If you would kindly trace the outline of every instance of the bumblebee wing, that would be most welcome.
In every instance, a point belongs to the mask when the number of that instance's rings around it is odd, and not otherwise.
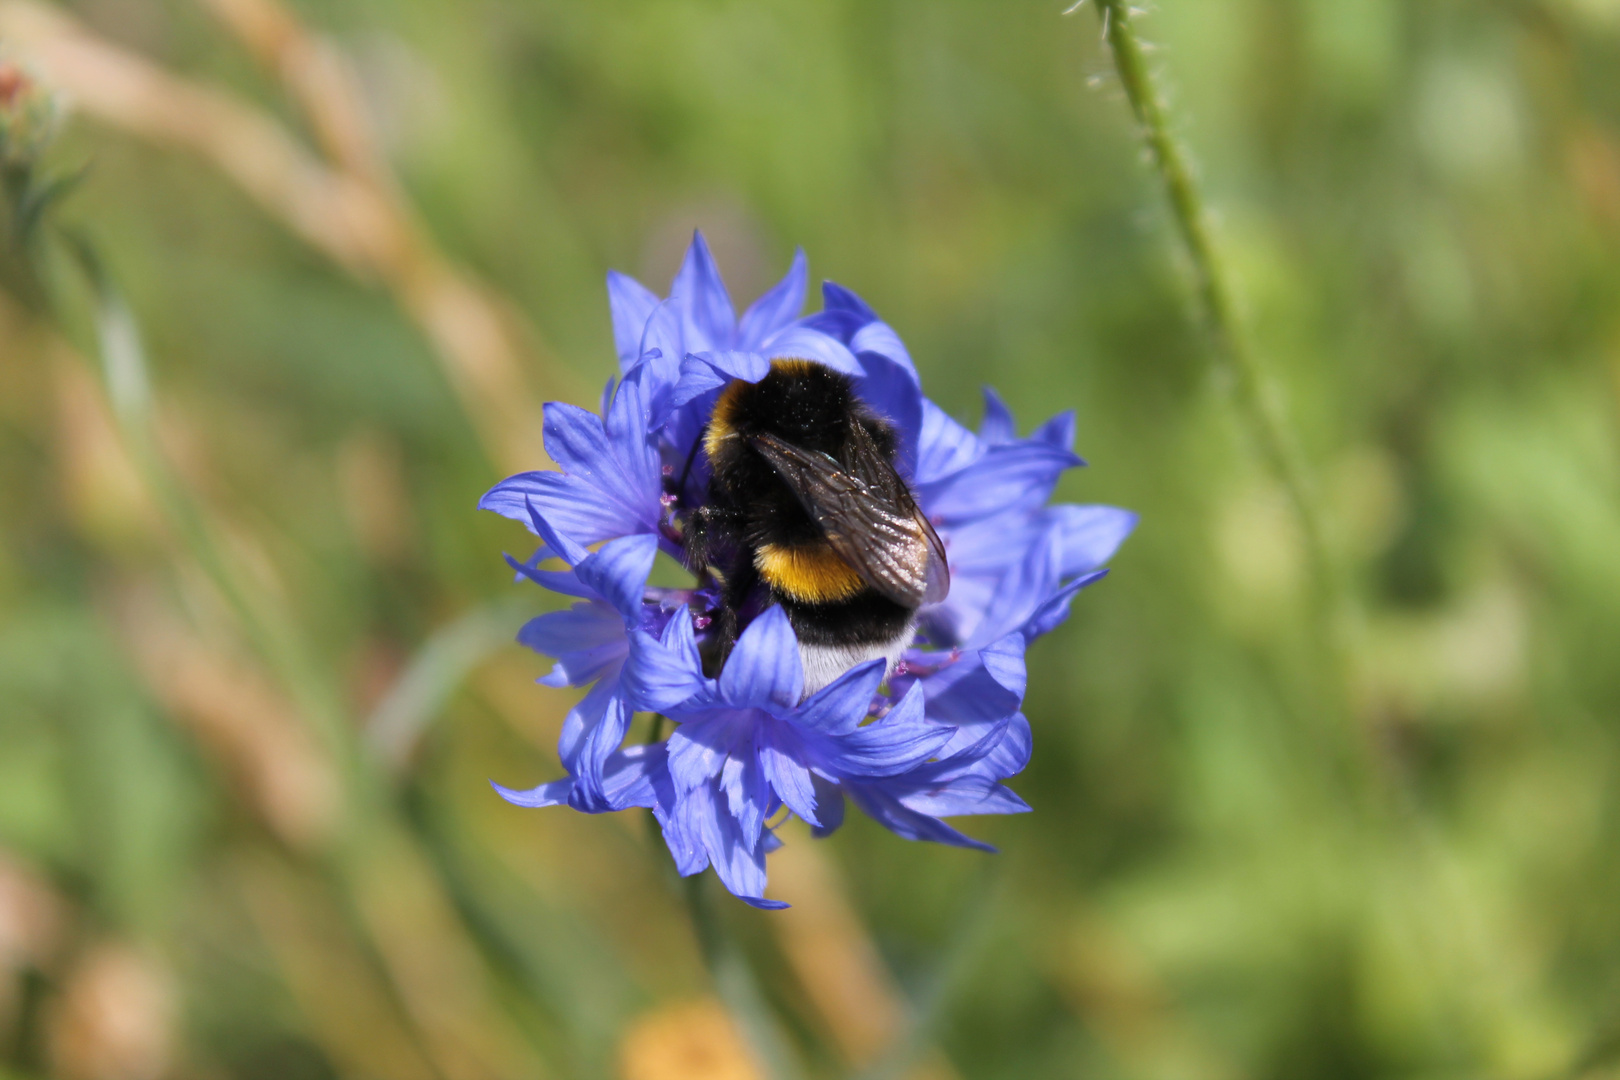
[[[824,534],[832,548],[876,591],[902,605],[914,607],[944,599],[950,584],[942,541],[918,509],[907,487],[862,426],[852,422],[852,462],[848,469],[827,455],[802,449],[765,433],[749,441],[789,486]]]
[[[913,510],[916,522],[920,528],[928,549],[928,557],[923,604],[937,603],[946,599],[950,588],[950,575],[943,541],[921,510],[913,504]]]
[[[948,566],[943,543],[936,530],[917,505],[908,487],[862,424],[851,421],[852,471],[873,488],[882,492],[884,499],[907,516],[909,525],[916,530],[926,551],[924,566],[922,604],[938,603],[947,597],[950,583]]]

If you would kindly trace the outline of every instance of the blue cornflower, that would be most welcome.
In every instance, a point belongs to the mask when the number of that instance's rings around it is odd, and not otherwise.
[[[804,677],[794,632],[783,609],[774,606],[756,618],[742,634],[717,679],[704,679],[691,619],[675,618],[661,638],[641,630],[633,633],[632,694],[638,706],[662,713],[678,723],[667,744],[667,767],[676,807],[664,834],[683,874],[696,873],[711,863],[730,891],[757,907],[782,907],[780,902],[764,900],[766,823],[782,806],[815,828],[831,827],[842,817],[841,806],[823,821],[824,807],[837,797],[838,784],[874,782],[910,774],[930,761],[955,733],[951,726],[925,721],[925,693],[916,685],[878,719],[866,724],[886,669],[881,659],[858,666],[803,701]]]
[[[621,678],[629,650],[627,627],[661,629],[660,606],[644,602],[646,583],[656,552],[656,539],[646,533],[612,539],[593,554],[554,530],[530,504],[530,521],[547,542],[525,564],[508,559],[520,575],[556,592],[580,599],[572,607],[533,618],[518,633],[519,642],[558,660],[551,673],[538,680],[548,686],[590,686],[590,690],[565,718],[559,740],[559,755],[570,777],[526,795],[528,805],[564,803],[589,813],[626,807],[606,776],[624,771],[608,767],[626,737],[633,711],[621,688]],[[541,563],[555,556],[570,566],[568,571],[541,570]]]
[[[622,377],[605,389],[601,416],[564,404],[546,405],[545,446],[562,471],[521,473],[493,487],[479,505],[525,523],[543,542],[519,574],[577,602],[528,623],[519,640],[558,661],[543,683],[590,687],[565,721],[558,748],[568,777],[522,793],[496,787],[509,801],[530,806],[567,804],[585,812],[651,808],[683,875],[713,866],[732,893],[766,908],[764,855],[777,844],[772,819],[791,813],[825,836],[842,822],[846,798],[901,836],[984,848],[940,819],[964,814],[1021,812],[1028,806],[1002,782],[1026,767],[1033,739],[1022,709],[1027,644],[1062,621],[1077,590],[1092,582],[1135,524],[1135,514],[1107,506],[1047,505],[1061,472],[1084,463],[1072,453],[1074,418],[1065,412],[1020,440],[1007,407],[987,389],[984,423],[971,433],[923,395],[915,367],[899,336],[852,292],[826,282],[823,311],[800,319],[808,274],[800,251],[785,278],[738,318],[700,234],[664,300],[622,274],[607,279]],[[847,375],[863,403],[887,420],[896,434],[895,465],[944,543],[952,581],[948,598],[919,612],[917,639],[891,670],[880,659],[855,667],[808,696],[798,644],[786,614],[774,605],[752,618],[716,677],[705,676],[700,650],[718,600],[712,586],[657,590],[645,584],[658,549],[684,561],[683,526],[707,498],[709,467],[699,441],[719,393],[734,379],[758,382],[778,358],[813,359]],[[632,715],[655,711],[676,724],[667,740],[624,747]]]

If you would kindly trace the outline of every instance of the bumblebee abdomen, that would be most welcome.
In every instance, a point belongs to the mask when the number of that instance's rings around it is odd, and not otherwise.
[[[830,604],[852,599],[866,587],[859,574],[824,541],[806,544],[764,543],[754,549],[754,564],[762,579],[777,593],[804,604]]]

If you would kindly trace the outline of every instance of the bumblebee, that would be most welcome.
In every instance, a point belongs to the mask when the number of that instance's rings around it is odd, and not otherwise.
[[[892,668],[912,638],[918,607],[944,599],[950,584],[942,541],[920,510],[894,463],[897,440],[893,427],[859,400],[849,377],[813,360],[782,359],[757,384],[734,379],[721,392],[701,440],[712,469],[708,502],[686,522],[686,549],[692,570],[717,577],[722,590],[705,661],[711,675],[725,662],[742,623],[773,603],[783,606],[798,637],[807,697],[861,662],[883,657]]]

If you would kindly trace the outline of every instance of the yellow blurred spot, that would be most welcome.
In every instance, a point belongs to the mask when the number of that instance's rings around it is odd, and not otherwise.
[[[1511,702],[1523,692],[1528,675],[1529,618],[1518,590],[1507,579],[1484,582],[1443,610],[1415,615],[1385,615],[1370,622],[1369,656],[1360,693],[1364,701],[1384,710],[1392,706],[1402,712],[1475,719],[1485,710]]]
[[[703,1000],[662,1007],[638,1019],[625,1034],[620,1047],[620,1074],[623,1080],[755,1080],[762,1076],[733,1021],[717,1001]]]
[[[373,563],[380,565],[396,564],[409,556],[411,540],[415,533],[402,453],[398,443],[379,431],[364,428],[347,437],[338,449],[336,464],[345,513],[359,546]]]
[[[1343,556],[1356,560],[1372,558],[1382,554],[1394,540],[1405,519],[1406,511],[1397,464],[1387,450],[1373,445],[1362,445],[1342,452],[1328,471],[1325,484],[1331,530],[1330,540]]]
[[[98,386],[86,365],[64,355],[53,366],[56,394],[58,459],[65,497],[77,523],[92,539],[116,547],[138,541],[155,529],[155,517],[135,467],[127,454]]]
[[[1279,487],[1256,484],[1219,508],[1215,531],[1217,548],[1229,576],[1249,601],[1262,601],[1262,611],[1268,605],[1287,601],[1297,593],[1304,567],[1303,543],[1299,528],[1284,494]]]
[[[172,1055],[171,1041],[175,1009],[173,990],[167,973],[146,955],[124,944],[110,943],[93,947],[78,961],[50,1015],[48,1034],[54,1075],[62,1080],[155,1080],[168,1072]]]

